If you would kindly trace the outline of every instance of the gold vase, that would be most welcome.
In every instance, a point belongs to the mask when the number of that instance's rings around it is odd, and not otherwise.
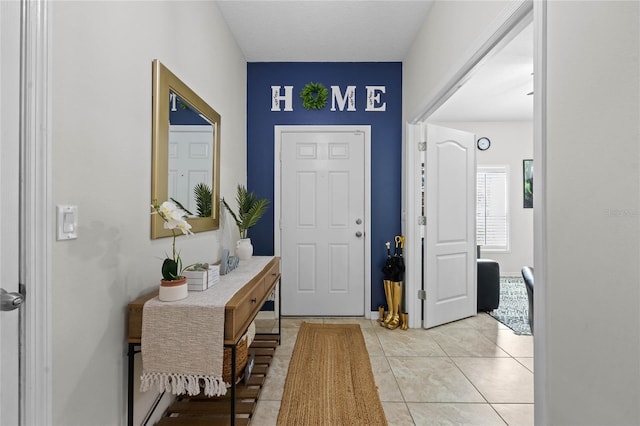
[[[401,313],[400,315],[400,319],[401,327],[400,325],[401,330],[406,330],[409,328],[408,321],[408,313]]]
[[[385,323],[386,328],[393,330],[399,327],[400,323],[400,316],[399,314],[402,297],[402,282],[392,282],[392,297],[393,305],[389,308],[392,312],[391,319],[388,323]]]
[[[387,312],[384,317],[384,319],[379,320],[379,324],[384,327],[392,320],[393,312],[393,307],[392,309],[393,304],[392,291],[392,282],[389,280],[384,280],[383,282],[387,304]]]

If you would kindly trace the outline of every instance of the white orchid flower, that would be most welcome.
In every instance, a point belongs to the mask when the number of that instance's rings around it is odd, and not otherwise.
[[[187,222],[183,220],[179,221],[181,222],[177,222],[177,227],[181,230],[183,234],[187,235],[188,234],[193,234],[193,232],[191,230],[191,225]]]
[[[158,214],[164,220],[164,229],[170,229],[173,237],[172,246],[172,256],[171,258],[178,269],[171,274],[171,279],[178,276],[182,272],[181,267],[182,264],[179,253],[176,249],[176,234],[175,229],[179,229],[184,235],[193,234],[191,228],[192,226],[187,222],[185,218],[187,214],[185,210],[179,208],[172,202],[166,201],[159,205],[155,201],[151,206],[153,210],[152,214]]]

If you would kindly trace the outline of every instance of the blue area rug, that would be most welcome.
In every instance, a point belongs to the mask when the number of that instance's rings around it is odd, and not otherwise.
[[[498,309],[488,312],[491,316],[514,331],[518,335],[532,335],[528,322],[528,300],[524,280],[520,277],[501,277],[500,282],[500,300]]]

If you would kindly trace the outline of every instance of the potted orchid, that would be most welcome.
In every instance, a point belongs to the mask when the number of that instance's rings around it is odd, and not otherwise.
[[[151,214],[157,214],[164,220],[164,229],[170,229],[172,233],[172,251],[171,256],[167,255],[163,262],[162,269],[162,277],[159,296],[160,300],[165,301],[173,301],[182,299],[186,297],[188,288],[186,278],[181,275],[183,270],[179,251],[176,250],[176,244],[177,230],[181,231],[184,235],[192,234],[191,225],[187,222],[185,218],[187,214],[183,209],[179,208],[171,201],[166,201],[159,205],[155,199],[151,206],[153,210]]]

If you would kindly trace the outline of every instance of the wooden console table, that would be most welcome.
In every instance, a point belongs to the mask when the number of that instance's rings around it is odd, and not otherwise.
[[[224,346],[231,348],[231,368],[232,376],[229,399],[230,407],[230,424],[235,425],[236,403],[236,346],[255,318],[266,300],[276,287],[280,280],[280,257],[270,257],[255,256],[248,260],[240,262],[237,269],[221,277],[217,285],[205,291],[215,291],[216,286],[223,286],[234,280],[245,280],[244,284],[225,305],[224,334]],[[128,336],[128,425],[133,426],[133,411],[134,355],[140,352],[142,329],[143,306],[145,302],[157,296],[158,291],[156,290],[129,303]],[[278,327],[277,340],[280,344],[280,318],[278,318]]]

